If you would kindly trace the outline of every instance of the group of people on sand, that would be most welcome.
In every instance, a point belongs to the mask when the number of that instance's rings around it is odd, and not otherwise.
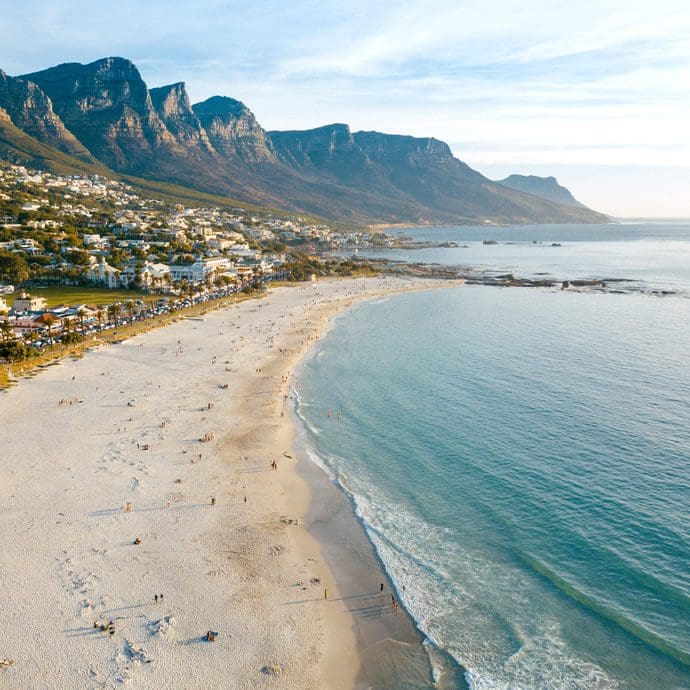
[[[115,634],[115,627],[114,622],[111,618],[107,624],[105,624],[94,620],[93,627],[94,629],[98,629],[103,632],[108,632],[111,636]]]

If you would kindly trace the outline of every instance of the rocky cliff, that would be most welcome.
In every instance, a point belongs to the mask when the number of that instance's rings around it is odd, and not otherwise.
[[[55,112],[50,98],[34,83],[18,78],[9,77],[0,69],[0,106],[7,114],[14,125],[29,135],[61,151],[85,160],[93,160],[88,151],[66,127],[60,118]]]
[[[222,154],[253,162],[275,160],[271,144],[252,112],[241,102],[228,97],[215,96],[193,106],[194,113],[198,118],[216,150]]]
[[[150,94],[153,105],[159,117],[175,139],[184,146],[197,148],[209,153],[215,153],[207,133],[199,119],[193,111],[184,83],[180,82],[170,85],[151,89]]]
[[[353,132],[343,123],[302,131],[266,132],[243,102],[219,95],[192,106],[183,82],[149,90],[134,64],[123,58],[105,58],[89,64],[68,63],[16,78],[0,74],[0,107],[6,111],[14,128],[5,126],[5,152],[13,148],[16,156],[24,155],[10,141],[22,132],[24,148],[46,157],[44,146],[55,147],[85,160],[103,163],[115,171],[155,180],[173,182],[251,202],[298,212],[306,212],[354,224],[385,223],[474,223],[489,220],[498,223],[559,222],[603,222],[605,217],[579,204],[559,185],[541,184],[541,195],[531,189],[521,190],[512,177],[496,184],[454,157],[447,144],[432,138],[419,138],[371,132]]]
[[[574,198],[570,191],[558,183],[555,177],[551,176],[547,177],[541,177],[532,175],[528,176],[514,174],[502,180],[497,181],[500,185],[506,187],[533,195],[562,205],[582,209],[587,208]]]
[[[168,155],[175,152],[176,141],[156,113],[147,87],[133,63],[121,58],[106,58],[90,64],[66,63],[46,70],[25,75],[25,79],[38,85],[51,98],[56,112],[67,127],[95,157],[117,170],[145,173],[155,167],[156,155]]]

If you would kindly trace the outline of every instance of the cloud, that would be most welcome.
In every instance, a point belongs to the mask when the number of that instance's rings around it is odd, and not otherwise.
[[[685,0],[659,0],[652,4],[635,0],[531,0],[526,4],[508,0],[394,0],[337,2],[333,0],[268,0],[252,3],[223,0],[199,0],[195,3],[127,0],[106,4],[83,0],[26,0],[3,7],[3,69],[14,75],[65,61],[90,61],[106,55],[121,55],[135,60],[148,84],[157,85],[184,80],[194,101],[219,93],[243,99],[269,129],[311,127],[331,121],[349,121],[353,127],[434,136],[449,141],[459,156],[469,153],[476,167],[562,165],[576,171],[586,164],[610,169],[611,164],[682,169],[690,150],[690,137],[686,123],[690,102],[690,17]]]

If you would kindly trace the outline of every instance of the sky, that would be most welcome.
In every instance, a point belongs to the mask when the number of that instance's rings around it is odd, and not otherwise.
[[[132,59],[150,87],[184,80],[193,103],[216,94],[232,96],[250,106],[265,129],[302,129],[343,121],[353,128],[434,137],[447,142],[457,157],[494,180],[512,173],[554,175],[586,205],[620,217],[690,217],[690,6],[686,0],[421,0],[404,2],[361,0],[220,1],[127,0],[111,3],[76,0],[24,0],[2,8],[0,68],[14,76],[63,62],[89,62],[112,54]]]

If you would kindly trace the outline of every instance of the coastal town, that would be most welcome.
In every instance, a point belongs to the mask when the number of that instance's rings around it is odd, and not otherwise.
[[[5,359],[24,359],[36,349],[59,342],[72,342],[84,335],[239,292],[265,288],[265,283],[277,280],[313,280],[317,275],[350,274],[355,266],[343,256],[358,248],[389,246],[393,240],[386,234],[339,230],[303,217],[273,214],[259,209],[193,206],[158,198],[145,198],[125,183],[100,176],[58,175],[10,164],[0,169],[0,342]],[[97,295],[99,299],[69,299]]]

